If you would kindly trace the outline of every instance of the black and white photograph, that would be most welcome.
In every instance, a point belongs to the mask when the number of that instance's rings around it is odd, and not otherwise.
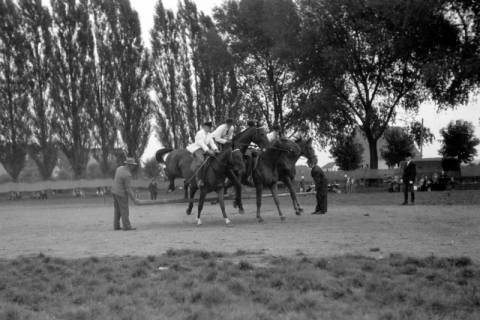
[[[0,0],[0,320],[379,320],[480,320],[480,0]]]

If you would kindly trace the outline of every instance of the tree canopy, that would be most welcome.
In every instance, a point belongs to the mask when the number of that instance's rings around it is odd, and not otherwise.
[[[440,133],[443,139],[442,142],[442,146],[439,152],[444,158],[450,157],[455,158],[460,162],[467,163],[471,162],[477,153],[476,146],[480,143],[480,139],[475,137],[473,124],[467,121],[457,120],[449,123],[447,127],[440,130]]]
[[[371,168],[378,168],[377,142],[388,126],[394,119],[398,108],[415,111],[428,96],[428,90],[442,85],[450,81],[452,60],[459,45],[459,31],[445,16],[440,2],[434,0],[394,1],[378,1],[374,0],[358,1],[341,0],[337,1],[312,1],[304,0],[299,2],[301,15],[303,19],[302,42],[303,53],[298,63],[299,77],[305,86],[319,96],[336,103],[335,109],[364,132],[369,143]]]

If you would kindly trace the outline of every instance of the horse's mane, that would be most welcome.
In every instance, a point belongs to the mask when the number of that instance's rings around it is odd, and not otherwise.
[[[280,139],[274,143],[274,147],[287,150],[291,152],[298,153],[302,152],[301,151],[301,149],[297,143],[289,139]]]

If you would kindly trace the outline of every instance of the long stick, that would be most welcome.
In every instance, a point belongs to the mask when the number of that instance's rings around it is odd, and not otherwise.
[[[166,199],[160,200],[161,199],[157,200],[141,200],[141,203],[138,205],[153,205],[172,204],[181,203],[198,202],[198,199],[170,199],[164,200]],[[315,192],[303,192],[301,193],[297,193],[297,196],[309,196],[307,195],[315,194]],[[257,197],[254,195],[249,195],[242,197],[242,199],[254,199]],[[218,200],[218,197],[212,197],[211,198],[207,198],[204,200],[209,202]],[[282,193],[277,195],[277,196],[282,197],[290,196],[290,193]],[[234,200],[234,196],[229,196],[224,198],[224,200]],[[262,197],[265,198],[272,197],[272,195],[270,194],[263,194]]]

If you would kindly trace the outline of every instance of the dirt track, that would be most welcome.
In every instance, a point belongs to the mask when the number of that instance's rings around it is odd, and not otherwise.
[[[194,216],[185,216],[185,205],[131,207],[131,223],[139,229],[133,232],[112,231],[112,208],[110,203],[97,200],[73,200],[69,203],[47,202],[30,202],[12,205],[3,203],[0,208],[0,258],[10,258],[23,255],[42,253],[55,256],[74,257],[116,255],[140,255],[159,254],[170,248],[181,249],[185,248],[231,252],[239,250],[263,250],[267,253],[277,255],[291,255],[299,251],[320,256],[339,255],[349,253],[380,257],[392,252],[400,252],[417,256],[426,256],[432,254],[444,256],[454,256],[467,255],[480,262],[480,217],[478,205],[419,205],[415,206],[383,205],[360,205],[337,198],[326,216],[313,216],[309,214],[313,207],[313,197],[300,199],[307,212],[301,217],[294,216],[289,199],[285,198],[280,199],[288,220],[280,222],[271,199],[265,199],[263,208],[264,224],[258,224],[254,217],[255,206],[253,201],[246,202],[247,213],[241,217],[229,204],[228,211],[235,225],[232,229],[225,227],[218,206],[206,205],[203,217],[204,226],[196,227]],[[386,197],[382,194],[367,195],[341,195],[345,197],[357,197],[356,202],[362,202],[361,196],[366,198],[365,203],[371,203],[371,197]]]

